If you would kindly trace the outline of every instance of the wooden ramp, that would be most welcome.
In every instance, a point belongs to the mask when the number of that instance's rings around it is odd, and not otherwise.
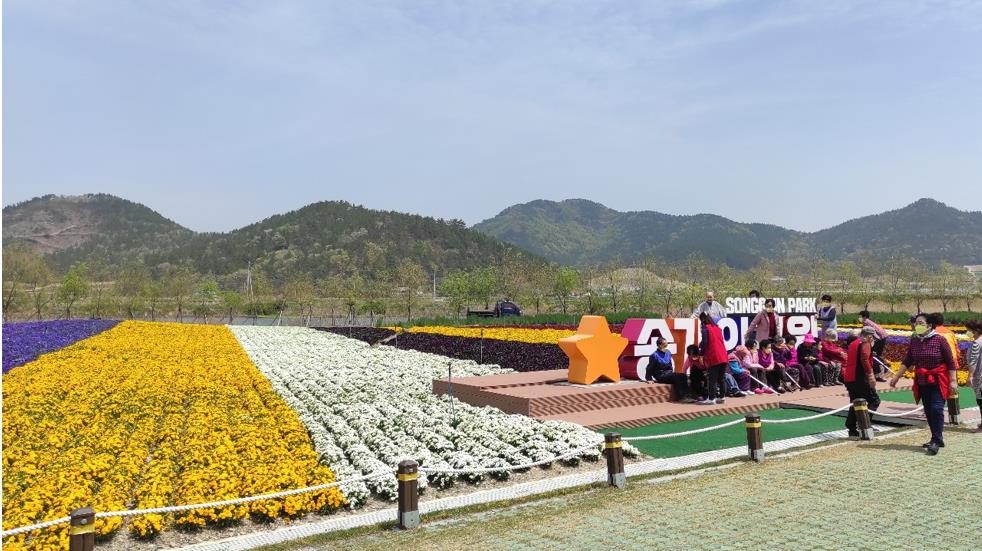
[[[454,378],[449,385],[446,378],[434,379],[432,387],[434,393],[444,395],[450,392],[458,399],[475,406],[492,406],[507,412],[521,414],[540,419],[552,419],[569,421],[591,428],[636,427],[654,423],[683,420],[712,415],[745,414],[774,408],[789,407],[826,411],[840,407],[849,401],[846,389],[842,384],[783,394],[763,394],[737,398],[727,398],[724,404],[712,405],[684,404],[671,401],[671,386],[661,384],[649,384],[635,380],[623,380],[617,383],[599,383],[591,385],[575,385],[567,382],[567,369],[554,370],[476,377]],[[898,384],[899,389],[910,388],[911,382],[905,379]],[[880,391],[887,390],[887,383],[880,383]]]

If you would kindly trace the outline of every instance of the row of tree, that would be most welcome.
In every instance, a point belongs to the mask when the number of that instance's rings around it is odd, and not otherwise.
[[[866,308],[874,301],[887,304],[891,312],[900,305],[912,303],[918,311],[924,301],[939,301],[944,311],[956,305],[970,311],[982,295],[980,280],[963,268],[945,263],[931,268],[901,257],[883,262],[809,260],[762,264],[749,271],[738,271],[695,254],[676,264],[649,259],[627,266],[615,262],[578,269],[544,264],[522,255],[507,255],[496,266],[438,274],[410,260],[401,260],[395,269],[345,274],[316,279],[305,273],[295,273],[274,281],[260,269],[249,267],[222,278],[195,273],[186,265],[166,265],[153,271],[137,261],[117,268],[76,264],[58,279],[44,260],[24,249],[6,249],[3,258],[3,320],[61,317],[196,318],[273,315],[285,313],[306,320],[316,315],[354,321],[364,315],[372,322],[380,316],[410,320],[422,316],[460,317],[470,306],[489,308],[494,299],[508,297],[522,305],[528,313],[595,314],[618,312],[651,312],[666,316],[686,314],[701,300],[706,289],[713,289],[720,296],[744,296],[753,288],[768,296],[816,296],[830,292],[842,313],[850,304]]]

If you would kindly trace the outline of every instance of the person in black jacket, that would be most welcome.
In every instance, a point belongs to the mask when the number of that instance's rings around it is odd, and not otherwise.
[[[662,337],[657,337],[656,342],[656,350],[651,354],[646,371],[645,379],[648,384],[655,382],[672,385],[674,394],[675,400],[690,403],[694,401],[690,396],[687,378],[685,374],[675,372],[672,354],[668,349],[668,342]]]

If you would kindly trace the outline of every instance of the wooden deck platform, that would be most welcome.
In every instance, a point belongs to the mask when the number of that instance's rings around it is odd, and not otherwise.
[[[724,404],[712,405],[684,404],[671,401],[671,386],[661,384],[649,384],[635,380],[623,380],[617,383],[599,383],[591,385],[575,385],[567,382],[567,369],[477,377],[455,378],[448,384],[447,378],[435,379],[432,387],[435,394],[447,394],[451,386],[453,395],[464,402],[477,406],[492,406],[511,413],[517,413],[541,419],[554,419],[570,421],[591,428],[636,427],[654,423],[690,419],[706,415],[741,414],[775,408],[796,408],[826,411],[846,405],[848,398],[845,386],[839,385],[775,395],[764,394],[738,398],[727,398]],[[912,410],[914,405],[884,402],[879,411],[890,413]],[[874,418],[876,422],[923,423],[923,415],[909,419]],[[913,382],[903,378],[898,384],[898,389],[909,389]],[[888,389],[887,383],[878,383],[880,392]],[[961,415],[964,423],[970,411]]]

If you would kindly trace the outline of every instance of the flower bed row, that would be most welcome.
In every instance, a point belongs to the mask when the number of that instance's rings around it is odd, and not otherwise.
[[[508,371],[496,365],[481,365],[468,361],[453,361],[443,356],[385,346],[374,346],[327,332],[302,328],[234,326],[232,330],[252,359],[290,406],[296,410],[311,435],[318,455],[341,480],[387,470],[393,471],[399,462],[412,457],[424,467],[448,469],[469,469],[517,466],[562,455],[585,446],[594,446],[570,462],[583,458],[597,460],[602,436],[577,425],[556,421],[540,421],[488,407],[477,408],[455,400],[452,413],[449,399],[431,393],[432,379],[444,376],[450,361],[456,376],[488,375]],[[396,498],[395,477],[386,476],[342,485],[343,494],[353,506],[363,503],[372,495],[391,500]],[[420,477],[421,489],[431,484],[445,488],[458,478],[452,474],[437,474]],[[463,479],[478,482],[485,475],[469,474]],[[495,474],[506,478],[507,470]]]
[[[119,322],[112,320],[59,320],[49,321],[3,324],[2,350],[3,354],[2,371],[5,375],[12,368],[17,367],[35,359],[42,354],[68,346],[78,341],[98,334],[115,326]]]
[[[91,505],[100,512],[190,504],[243,497],[333,482],[334,474],[319,462],[309,437],[298,418],[255,367],[226,327],[127,321],[109,331],[48,354],[3,376],[3,528],[10,529],[64,516],[77,507]],[[298,515],[308,511],[333,509],[346,504],[340,490],[330,490],[221,508],[196,510],[169,516],[150,514],[132,518],[127,528],[140,538],[153,535],[169,524],[192,527],[253,517],[266,518]],[[68,548],[68,529],[62,527],[4,539],[4,549]],[[121,517],[96,519],[95,528],[98,535],[110,534],[124,526]]]

